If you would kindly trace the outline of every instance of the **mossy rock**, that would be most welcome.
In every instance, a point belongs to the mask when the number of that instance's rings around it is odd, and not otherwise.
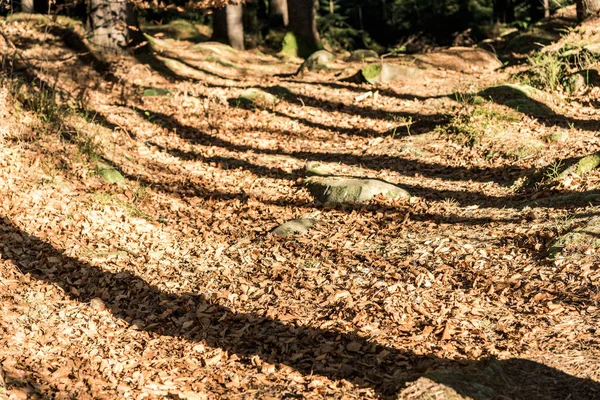
[[[513,109],[519,112],[530,116],[539,117],[547,117],[552,115],[554,111],[544,104],[528,98],[524,98],[522,99],[511,99],[504,102],[504,105]]]
[[[553,110],[541,101],[549,99],[549,95],[528,85],[516,84],[505,84],[500,86],[490,87],[478,93],[478,95],[484,98],[489,99],[498,104],[505,105],[522,113],[537,117],[546,117],[554,114]]]
[[[352,52],[348,59],[348,61],[355,62],[363,62],[367,60],[378,59],[379,57],[378,53],[372,50],[363,49],[359,49]]]
[[[480,73],[483,71],[493,71],[503,66],[494,53],[485,50],[481,48],[463,47],[452,47],[447,49],[412,55],[418,65],[424,65],[435,68],[440,69],[465,73]]]
[[[600,153],[595,153],[590,155],[589,155],[582,158],[576,163],[570,166],[558,175],[557,180],[563,180],[569,175],[574,173],[581,176],[586,174],[591,171],[600,166]]]
[[[531,86],[522,84],[505,84],[497,86],[489,87],[477,94],[485,98],[491,99],[495,102],[500,102],[502,103],[507,100],[526,97],[528,98],[541,97],[542,93],[537,89]]]
[[[291,32],[287,32],[284,37],[283,40],[281,53],[296,57],[305,58],[309,56],[317,51],[322,49],[322,45],[307,42],[307,41],[300,37],[298,37]]]
[[[143,92],[143,96],[151,97],[156,96],[166,96],[174,94],[171,90],[162,88],[145,88]]]
[[[561,130],[554,132],[546,136],[546,141],[550,143],[563,143],[567,141],[569,137],[569,132],[566,130]]]
[[[329,65],[335,58],[333,54],[325,50],[320,50],[315,52],[308,57],[306,59],[299,69],[301,71],[312,71],[326,69]]]
[[[288,221],[277,227],[271,231],[274,234],[280,236],[289,236],[297,234],[307,233],[311,227],[315,225],[317,221],[315,218],[301,218]]]
[[[288,98],[293,95],[293,92],[288,88],[283,86],[277,85],[263,89],[267,92],[277,97],[278,98],[284,98],[282,99]]]
[[[372,84],[386,84],[399,79],[418,79],[423,77],[424,75],[423,71],[419,68],[402,65],[376,63],[374,64],[365,65],[359,72],[359,78],[364,82]]]
[[[120,183],[124,183],[125,179],[119,171],[113,167],[107,164],[102,162],[98,162],[96,166],[96,172],[107,182],[111,184]]]
[[[561,236],[548,245],[548,253],[551,258],[555,258],[566,250],[573,252],[584,252],[591,248],[596,249],[600,248],[600,217],[595,217],[590,220],[582,227],[576,229]]]
[[[306,179],[304,183],[313,197],[322,204],[337,203],[351,203],[368,201],[379,195],[391,198],[407,198],[411,196],[406,190],[385,181],[376,179],[368,179],[354,178],[339,176],[314,176]]]
[[[334,175],[334,169],[330,165],[322,164],[318,162],[309,162],[306,166],[306,176],[330,176]]]
[[[261,89],[254,88],[247,89],[238,97],[229,101],[232,106],[249,108],[270,106],[274,105],[277,101],[277,97],[274,95]]]
[[[565,90],[570,93],[574,93],[579,92],[587,88],[588,86],[592,85],[598,81],[599,74],[597,70],[590,69],[586,69],[568,75],[560,82]]]

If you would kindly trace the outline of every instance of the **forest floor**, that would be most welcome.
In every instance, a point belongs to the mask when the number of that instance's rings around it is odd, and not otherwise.
[[[473,63],[418,67],[422,75],[376,87],[341,80],[362,65],[339,60],[329,69],[295,75],[301,61],[251,51],[239,52],[217,44],[157,38],[152,62],[125,56],[115,60],[110,74],[97,72],[83,55],[79,57],[46,22],[15,20],[2,23],[2,53],[20,55],[4,59],[0,108],[0,398],[218,398],[600,399],[600,258],[593,247],[549,257],[547,246],[553,239],[599,215],[600,171],[554,183],[561,166],[599,150],[598,86],[573,96],[559,90],[538,93],[537,100],[513,108],[484,95],[530,68],[521,62],[495,71]],[[308,162],[318,162],[337,174],[384,179],[410,191],[411,199],[377,198],[362,204],[320,205],[303,184]],[[270,232],[283,222],[309,214],[316,216],[317,223],[307,234],[279,237]],[[238,98],[249,87],[276,94],[276,101],[248,108]],[[567,33],[559,44],[569,40],[600,40],[600,24],[593,22]],[[126,180],[110,185],[101,175],[104,170],[117,170]]]

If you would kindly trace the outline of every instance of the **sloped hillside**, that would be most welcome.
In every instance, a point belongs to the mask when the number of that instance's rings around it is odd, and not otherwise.
[[[466,47],[384,61],[398,72],[388,84],[372,85],[353,79],[372,60],[336,58],[319,69],[300,68],[301,60],[234,50],[219,44],[186,40],[185,35],[153,39],[153,57],[122,56],[103,65],[65,45],[65,21],[14,19],[2,21],[0,44],[4,57],[0,97],[0,398],[241,398],[594,399],[600,397],[600,360],[599,261],[591,222],[598,213],[600,172],[569,167],[598,150],[598,87],[592,77],[598,66],[594,45],[600,34],[597,20],[577,28],[531,57],[530,63],[501,67],[493,55]],[[309,180],[327,182],[328,194],[339,180],[388,182],[411,194],[391,197],[386,188],[361,201],[328,202],[310,187]],[[560,238],[575,231],[589,234],[580,242]],[[547,71],[559,70],[558,81]]]

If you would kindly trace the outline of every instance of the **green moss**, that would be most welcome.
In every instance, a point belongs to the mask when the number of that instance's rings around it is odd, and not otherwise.
[[[287,32],[283,39],[282,48],[281,52],[288,55],[297,57],[306,58],[315,52],[323,48],[320,43],[313,43],[295,35],[291,32]]]
[[[111,194],[105,193],[98,193],[93,195],[93,199],[98,203],[103,206],[108,204],[115,205],[122,207],[130,217],[141,218],[151,221],[155,221],[153,217],[140,209],[135,205],[124,201],[119,199],[115,196]]]
[[[173,94],[171,90],[162,88],[148,88],[143,90],[143,96],[164,96],[171,95]]]
[[[548,253],[551,258],[555,258],[565,250],[568,249],[572,252],[585,252],[588,248],[592,248],[596,249],[600,248],[600,218],[596,217],[588,221],[586,225],[580,228],[576,229],[561,236],[552,242],[548,247]]]
[[[296,37],[293,33],[289,32],[287,33],[286,33],[283,39],[281,52],[288,55],[293,56],[298,56],[298,45]]]
[[[585,157],[579,160],[577,164],[576,173],[580,175],[587,173],[594,169],[600,165],[600,153],[596,153]]]
[[[111,184],[118,183],[124,183],[125,179],[122,174],[113,167],[107,164],[102,162],[98,162],[96,168],[96,172],[107,182]]]
[[[370,64],[366,66],[365,66],[361,69],[361,73],[365,80],[370,81],[371,81],[377,78],[381,73],[382,68],[381,64]]]

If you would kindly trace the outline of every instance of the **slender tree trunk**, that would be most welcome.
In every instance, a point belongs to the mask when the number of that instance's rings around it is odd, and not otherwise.
[[[316,24],[316,8],[317,4],[315,0],[289,0],[288,6],[289,20],[289,27],[296,40],[298,57],[307,57],[315,51],[321,49],[322,46]]]
[[[32,0],[21,0],[20,5],[21,12],[26,13],[33,13],[35,12],[34,7],[34,1]]]
[[[529,11],[529,15],[532,21],[536,21],[542,18],[548,18],[550,15],[549,0],[530,0]]]
[[[244,50],[244,32],[242,19],[243,13],[243,8],[241,4],[230,4],[218,9],[213,10],[213,34],[212,39],[218,41],[224,42],[239,50]]]
[[[576,0],[577,17],[580,22],[592,15],[597,14],[600,10],[600,0]]]
[[[549,0],[542,0],[542,6],[543,10],[544,18],[549,18],[550,16],[550,11]]]
[[[139,26],[135,9],[132,2],[125,0],[88,0],[86,24],[90,42],[104,51],[115,52],[123,51],[127,48],[135,47],[144,42],[144,38]]]
[[[494,18],[495,22],[502,23],[507,23],[514,22],[515,18],[514,11],[514,7],[513,0],[494,0],[493,4]]]
[[[50,2],[47,0],[21,0],[20,2],[14,1],[13,4],[20,5],[20,11],[24,13],[35,13],[48,14],[50,10]]]
[[[271,0],[269,3],[270,25],[275,28],[278,27],[283,26],[287,27],[289,22],[288,15],[288,7],[287,0]]]

